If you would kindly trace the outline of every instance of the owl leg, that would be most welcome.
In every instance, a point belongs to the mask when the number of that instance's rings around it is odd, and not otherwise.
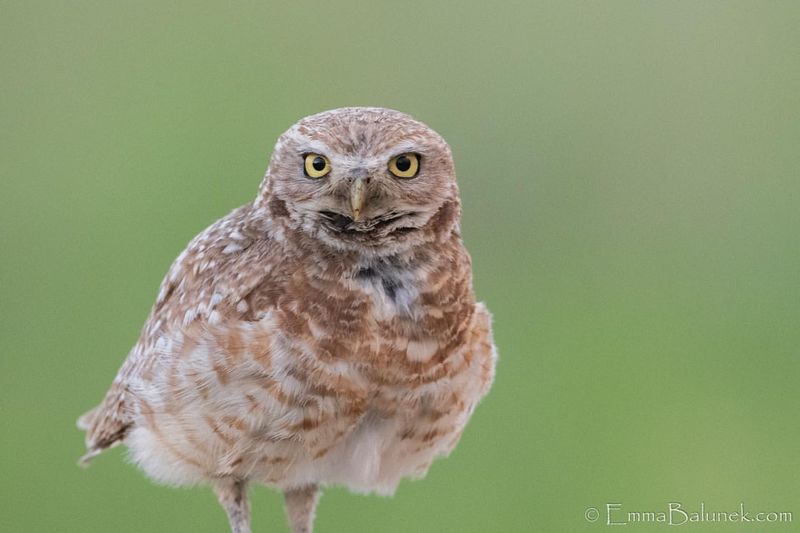
[[[250,522],[250,511],[247,492],[247,485],[246,481],[240,480],[227,480],[216,485],[215,490],[218,500],[225,510],[228,517],[232,533],[251,533]]]
[[[293,533],[312,533],[316,506],[319,499],[320,493],[318,485],[310,485],[305,487],[284,491],[284,497],[285,507],[290,526]]]

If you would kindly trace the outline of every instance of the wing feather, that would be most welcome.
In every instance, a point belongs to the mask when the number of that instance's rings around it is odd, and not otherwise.
[[[86,432],[87,453],[79,461],[85,466],[91,458],[122,441],[135,422],[136,402],[129,389],[129,383],[142,375],[153,365],[156,356],[163,357],[164,353],[155,349],[158,339],[172,332],[180,332],[195,323],[212,323],[222,320],[250,320],[259,313],[246,302],[254,289],[268,282],[271,272],[269,266],[281,252],[271,245],[264,216],[250,203],[235,210],[215,223],[191,241],[184,252],[176,259],[162,282],[158,297],[144,326],[137,343],[126,359],[112,385],[100,405],[90,410],[78,419],[77,426]]]

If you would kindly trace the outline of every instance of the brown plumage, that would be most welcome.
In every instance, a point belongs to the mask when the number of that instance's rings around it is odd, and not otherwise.
[[[174,485],[211,484],[228,514],[233,532],[249,532],[248,483],[268,484],[284,491],[289,522],[294,532],[310,532],[320,485],[339,484],[361,492],[392,493],[402,477],[423,477],[434,458],[451,452],[473,410],[491,386],[496,357],[487,310],[473,298],[469,256],[462,244],[459,227],[460,205],[450,149],[436,132],[403,113],[379,108],[344,108],[304,118],[280,137],[256,200],[231,212],[194,239],[170,268],[141,335],[100,406],[80,418],[88,450],[83,461],[122,441],[127,445],[135,462],[153,479]]]

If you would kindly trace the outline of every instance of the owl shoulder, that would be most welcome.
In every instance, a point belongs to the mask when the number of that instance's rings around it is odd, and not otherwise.
[[[274,277],[276,268],[281,262],[281,243],[275,236],[270,218],[251,203],[240,207],[217,221],[195,237],[173,263],[162,282],[148,322],[149,329],[159,329],[165,326],[184,327],[198,320],[214,323],[232,319],[247,319],[254,314],[248,299],[253,290],[271,282]]]

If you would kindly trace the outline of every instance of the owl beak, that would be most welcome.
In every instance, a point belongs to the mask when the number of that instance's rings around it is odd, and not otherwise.
[[[350,191],[350,199],[353,216],[353,220],[357,221],[360,219],[365,199],[365,179],[360,177],[353,181]]]

